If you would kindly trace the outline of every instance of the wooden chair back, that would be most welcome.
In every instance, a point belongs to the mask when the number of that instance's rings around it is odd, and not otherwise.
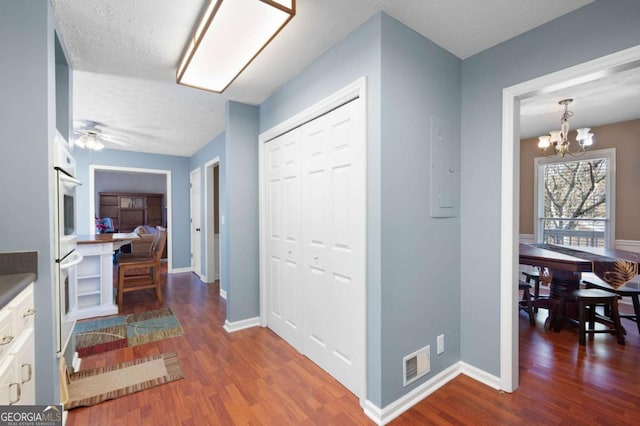
[[[157,225],[155,235],[150,248],[150,256],[157,260],[161,258],[162,253],[166,244],[167,235],[166,232],[166,228]]]
[[[166,228],[157,226],[157,230],[151,245],[149,256],[133,257],[121,258],[118,262],[118,287],[117,302],[119,306],[122,306],[124,293],[146,289],[155,289],[157,299],[162,304],[162,295],[160,277],[160,260],[167,239]],[[140,273],[141,268],[144,272]]]

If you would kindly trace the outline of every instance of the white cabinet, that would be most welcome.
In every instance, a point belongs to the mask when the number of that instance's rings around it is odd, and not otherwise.
[[[76,279],[70,282],[69,297],[69,309],[66,320],[75,320],[93,317],[110,315],[118,313],[118,308],[114,301],[113,270],[113,264],[114,242],[103,242],[102,243],[78,244],[77,249],[84,258],[77,267]]]
[[[35,359],[34,336],[34,307],[33,284],[31,284],[0,311],[0,405],[30,405],[35,404]]]

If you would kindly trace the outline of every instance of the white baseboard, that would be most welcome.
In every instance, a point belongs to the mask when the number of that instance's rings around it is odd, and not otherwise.
[[[616,249],[635,252],[640,252],[640,241],[634,240],[617,240],[616,239],[615,244]]]
[[[190,272],[192,271],[191,267],[184,267],[180,268],[173,268],[168,272],[171,273],[177,273]]]
[[[220,296],[224,299],[226,300],[227,298],[227,294],[226,290],[225,290],[221,288],[220,289]]]
[[[499,389],[499,378],[461,361],[444,370],[429,380],[392,403],[381,409],[371,402],[367,400],[361,400],[361,405],[366,415],[378,425],[384,425],[390,422],[453,379],[460,374],[464,374],[474,379],[495,389]]]
[[[251,318],[239,321],[233,322],[226,320],[224,326],[223,325],[224,330],[230,333],[260,325],[259,321],[259,317]]]
[[[636,240],[623,240],[619,239],[614,242],[616,249],[635,252],[640,252],[640,241]],[[530,244],[535,242],[535,236],[532,234],[519,234],[519,242],[521,243]]]
[[[535,238],[534,234],[520,234],[519,237],[519,242],[522,243],[526,244],[530,244],[535,242]]]
[[[465,375],[477,381],[497,390],[501,390],[500,383],[500,378],[491,374],[490,374],[485,371],[466,363],[461,361],[459,362],[460,366],[460,372]]]

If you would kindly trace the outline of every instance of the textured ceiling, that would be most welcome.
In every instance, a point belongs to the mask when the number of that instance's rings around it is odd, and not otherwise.
[[[523,100],[521,104],[521,112],[520,133],[522,139],[540,136],[546,134],[552,130],[559,130],[560,121],[564,108],[557,103],[561,100],[569,98],[574,99],[568,109],[575,114],[569,121],[572,130],[583,127],[592,127],[640,118],[640,68],[634,68],[629,70],[611,74],[599,79],[546,94]]]
[[[384,11],[459,57],[465,58],[587,4],[592,0],[421,0],[297,0],[297,16],[289,24],[223,94],[215,94],[175,85],[175,70],[180,56],[206,0],[51,0],[74,71],[74,119],[99,122],[103,132],[120,143],[106,142],[107,148],[190,156],[224,130],[224,102],[230,100],[257,105],[328,49],[379,11]]]

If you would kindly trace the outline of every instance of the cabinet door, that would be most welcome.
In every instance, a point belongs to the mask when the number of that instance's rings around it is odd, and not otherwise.
[[[119,226],[121,232],[132,232],[134,228],[140,225],[144,225],[144,219],[145,213],[144,209],[120,209],[120,217]]]
[[[23,333],[19,341],[15,343],[14,361],[15,375],[16,381],[21,385],[21,395],[20,400],[16,403],[19,405],[31,405],[35,404],[35,362],[34,339],[34,332],[31,328],[28,332]]]
[[[147,196],[146,203],[146,225],[153,226],[163,226],[163,197],[160,195],[151,195]]]
[[[20,394],[19,384],[16,378],[15,364],[13,355],[9,355],[2,358],[0,362],[0,406],[6,406],[18,401]]]

